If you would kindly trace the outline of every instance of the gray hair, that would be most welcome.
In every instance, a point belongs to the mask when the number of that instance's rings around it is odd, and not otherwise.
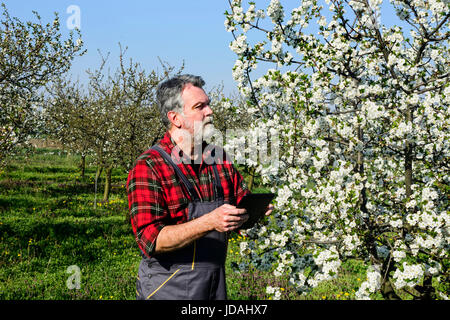
[[[167,113],[170,111],[174,111],[176,112],[183,113],[184,109],[184,104],[181,95],[184,88],[187,84],[191,84],[197,87],[202,88],[205,84],[204,80],[199,76],[192,75],[188,74],[183,74],[171,78],[159,84],[157,89],[156,96],[163,123],[169,128],[170,122],[167,117]]]

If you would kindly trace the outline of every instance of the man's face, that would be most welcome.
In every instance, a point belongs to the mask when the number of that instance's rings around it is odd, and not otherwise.
[[[189,83],[184,89],[181,96],[184,102],[184,111],[182,116],[184,120],[181,128],[187,130],[194,138],[202,138],[198,135],[203,135],[203,138],[212,134],[214,128],[212,124],[212,116],[213,112],[209,105],[210,101],[203,89],[194,86]]]

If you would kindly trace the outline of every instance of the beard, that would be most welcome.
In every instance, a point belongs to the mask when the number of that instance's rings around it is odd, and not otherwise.
[[[215,127],[212,121],[212,117],[207,117],[200,121],[190,121],[190,119],[185,118],[181,128],[176,132],[180,139],[178,143],[182,144],[182,148],[185,154],[196,163],[201,163],[203,156],[203,152],[206,150],[211,151],[215,141],[220,133]],[[223,141],[220,138],[219,136],[219,141]]]
[[[211,138],[214,134],[216,130],[213,123],[212,124],[212,119],[208,118],[209,121],[203,124],[202,136],[202,140],[207,141],[211,139]]]
[[[207,117],[201,121],[195,121],[193,122],[185,121],[183,130],[184,129],[188,131],[188,132],[192,132],[192,141],[194,142],[201,143],[201,142],[209,140],[214,134],[216,130],[214,126],[212,121],[212,117]]]

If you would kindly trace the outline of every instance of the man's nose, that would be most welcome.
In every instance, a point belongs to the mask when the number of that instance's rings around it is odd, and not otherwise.
[[[208,105],[204,108],[205,116],[209,116],[213,114],[213,112],[210,106]]]

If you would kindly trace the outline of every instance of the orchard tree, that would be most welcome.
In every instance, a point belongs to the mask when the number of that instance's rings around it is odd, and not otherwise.
[[[95,134],[92,126],[92,122],[96,116],[91,112],[90,105],[91,101],[79,83],[61,77],[53,81],[52,85],[47,88],[48,95],[43,114],[45,126],[45,133],[56,139],[62,144],[64,148],[81,155],[81,161],[80,166],[81,172],[81,176],[84,177],[86,162],[86,156],[92,153],[93,138]]]
[[[155,95],[157,85],[172,73],[174,68],[165,63],[161,62],[163,69],[161,73],[154,71],[146,73],[139,64],[134,62],[130,59],[128,65],[124,60],[125,50],[120,49],[119,65],[112,74],[105,70],[109,58],[101,56],[101,62],[100,67],[94,70],[87,70],[90,79],[86,92],[76,84],[66,79],[61,79],[50,89],[51,97],[45,111],[48,130],[68,148],[82,154],[90,153],[94,158],[97,165],[95,185],[103,170],[105,174],[104,192],[103,201],[108,201],[111,188],[111,176],[113,168],[121,167],[128,171],[137,157],[156,142],[164,134],[164,126],[161,121],[157,107]]]
[[[82,54],[82,43],[79,32],[75,41],[73,31],[66,40],[62,39],[59,19],[57,15],[52,23],[43,24],[38,14],[34,12],[37,22],[23,22],[16,18],[10,16],[4,4],[1,4],[2,17],[0,24],[0,161],[5,159],[6,155],[18,144],[23,142],[39,128],[38,124],[39,116],[39,107],[42,101],[42,88],[56,77],[66,72],[70,67],[72,59],[76,56]]]
[[[160,61],[163,68],[161,73],[154,71],[148,73],[137,63],[130,59],[127,65],[124,60],[125,50],[120,46],[119,66],[113,74],[106,73],[104,69],[108,58],[102,58],[102,64],[100,68],[94,71],[90,71],[89,97],[92,99],[98,123],[95,127],[96,131],[96,141],[93,147],[98,165],[105,168],[105,184],[104,201],[108,200],[111,181],[111,172],[114,167],[121,166],[127,170],[131,168],[136,158],[143,152],[154,144],[164,134],[164,126],[161,120],[156,103],[156,88],[159,83],[170,76],[174,68]]]
[[[131,169],[135,161],[139,155],[157,142],[164,134],[165,128],[160,116],[156,98],[156,90],[159,83],[171,76],[175,68],[159,59],[163,71],[153,70],[147,73],[139,64],[130,59],[127,65],[124,60],[125,51],[120,47],[121,53],[119,58],[120,64],[115,76],[111,81],[115,86],[118,86],[122,96],[121,102],[118,107],[114,124],[119,129],[120,133],[115,144],[118,164],[127,170]],[[183,70],[184,66],[180,66],[178,74]]]
[[[302,293],[321,283],[336,276],[343,261],[350,259],[362,259],[368,264],[367,277],[356,294],[356,299],[369,299],[379,292],[386,300],[409,296],[416,299],[447,299],[450,287],[449,254],[450,215],[448,211],[449,187],[449,127],[450,79],[449,38],[450,3],[443,0],[392,0],[389,5],[395,11],[397,20],[385,26],[381,8],[382,0],[302,0],[297,8],[287,8],[288,2],[272,0],[266,8],[257,9],[253,1],[244,7],[240,0],[232,0],[224,24],[234,38],[229,47],[237,54],[233,75],[242,94],[251,104],[245,111],[254,115],[254,128],[277,131],[280,139],[280,162],[265,168],[255,166],[276,194],[276,211],[265,225],[260,225],[246,231],[251,240],[241,243],[241,254],[250,256],[250,262],[260,268],[273,271],[275,276],[289,274],[290,282]],[[280,289],[269,287],[266,291],[280,299]],[[259,76],[255,76],[257,66],[264,71]]]

